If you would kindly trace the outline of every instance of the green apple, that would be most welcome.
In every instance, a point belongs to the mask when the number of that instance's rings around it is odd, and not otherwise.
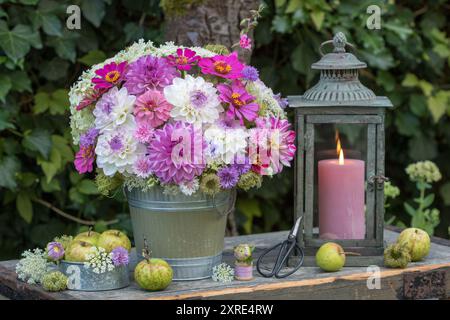
[[[335,243],[329,242],[322,245],[319,249],[316,254],[316,264],[323,270],[329,272],[335,272],[341,270],[345,264],[346,258],[345,253],[342,247]]]
[[[420,229],[416,228],[409,228],[402,231],[397,239],[397,243],[402,244],[409,250],[411,257],[411,261],[416,262],[414,261],[419,261],[426,257],[429,253],[431,243],[429,235],[424,231]]]
[[[97,243],[97,246],[104,248],[107,252],[110,252],[117,247],[122,247],[129,251],[131,250],[131,243],[129,239],[126,235],[126,234],[118,230],[108,230],[104,232],[100,235],[100,236]]]
[[[100,234],[94,231],[90,230],[89,231],[83,232],[77,235],[74,239],[75,240],[86,242],[91,244],[95,246],[97,245],[98,240],[100,236]]]
[[[86,254],[91,253],[91,249],[95,246],[90,243],[82,241],[77,240],[73,240],[70,244],[65,252],[65,256],[64,260],[72,262],[82,262],[86,261]]]
[[[156,291],[163,290],[171,283],[173,276],[173,271],[169,264],[165,261],[161,259],[149,258],[142,261],[137,265],[134,271],[134,276],[135,280],[141,288],[152,291]]]

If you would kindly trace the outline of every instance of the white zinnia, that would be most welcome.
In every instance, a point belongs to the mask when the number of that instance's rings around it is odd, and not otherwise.
[[[117,87],[114,87],[102,96],[102,98],[97,102],[93,113],[95,117],[95,127],[100,130],[113,130],[117,127],[125,123],[131,116],[136,98],[135,96],[129,95],[127,90],[124,86],[119,91]]]
[[[234,160],[235,156],[242,156],[246,154],[248,131],[244,128],[223,128],[214,125],[205,130],[204,137],[207,144],[206,154],[207,162],[216,161],[221,161],[226,164],[232,164]]]
[[[219,118],[219,114],[223,111],[217,92],[212,83],[206,82],[203,78],[199,77],[195,78],[189,75],[184,78],[175,78],[172,84],[164,88],[164,95],[166,99],[173,107],[170,114],[175,120],[187,122],[191,124],[213,123]]]
[[[145,146],[137,141],[134,137],[134,133],[136,129],[136,124],[132,116],[123,124],[115,128],[115,130],[107,130],[99,135],[95,152],[97,156],[97,166],[103,169],[105,176],[113,176],[116,172],[125,173],[123,172],[133,173],[133,164],[145,151]]]

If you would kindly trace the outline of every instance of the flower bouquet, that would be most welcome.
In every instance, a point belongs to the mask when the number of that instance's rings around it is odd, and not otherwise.
[[[286,100],[275,94],[259,78],[257,69],[240,61],[236,53],[228,53],[225,47],[215,46],[185,48],[169,42],[157,48],[152,42],[140,40],[113,57],[83,73],[70,90],[72,136],[74,144],[79,146],[75,161],[75,167],[80,174],[95,171],[98,189],[105,195],[123,184],[131,207],[134,233],[147,236],[155,250],[153,255],[165,258],[181,257],[186,250],[176,249],[178,253],[157,251],[162,247],[161,240],[171,234],[200,233],[208,227],[206,216],[195,222],[197,229],[189,229],[190,218],[183,222],[179,216],[166,223],[182,225],[179,230],[158,229],[162,234],[160,239],[153,239],[148,225],[161,225],[161,219],[168,219],[169,215],[161,216],[150,222],[141,210],[146,209],[158,214],[171,207],[170,203],[177,203],[180,210],[190,206],[182,203],[194,202],[197,209],[202,200],[210,207],[220,207],[220,200],[229,201],[237,188],[247,190],[260,187],[264,176],[272,176],[281,172],[284,166],[289,166],[295,154],[295,133],[291,128],[284,111]],[[225,222],[222,218],[218,229],[211,228],[220,234],[222,245]],[[226,213],[231,209],[224,205],[222,209]],[[142,249],[142,244],[137,240],[138,251]],[[191,248],[197,245],[186,241]],[[197,258],[206,252],[197,252]]]

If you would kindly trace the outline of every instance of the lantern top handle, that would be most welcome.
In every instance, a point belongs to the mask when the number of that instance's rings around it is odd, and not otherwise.
[[[325,45],[328,44],[332,43],[334,47],[333,53],[344,53],[346,52],[345,47],[348,46],[352,48],[354,51],[355,47],[355,46],[347,41],[345,34],[341,32],[337,32],[339,33],[336,33],[332,40],[328,40],[322,43],[319,48],[319,52],[321,56],[325,55],[322,50]]]
[[[361,69],[367,67],[366,63],[361,61],[352,53],[346,51],[345,46],[349,47],[355,51],[355,46],[347,41],[346,37],[343,32],[339,32],[335,34],[332,40],[325,41],[320,45],[319,50],[321,57],[320,61],[312,64],[311,68],[321,70],[339,70]],[[332,52],[324,53],[323,47],[328,44],[333,44],[334,48]]]

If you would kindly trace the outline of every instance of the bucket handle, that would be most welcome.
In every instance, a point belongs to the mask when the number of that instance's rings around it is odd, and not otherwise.
[[[236,190],[232,190],[228,208],[223,211],[224,212],[219,211],[216,205],[215,198],[215,196],[212,197],[212,200],[213,206],[215,210],[219,216],[226,216],[232,212],[234,210],[237,194]]]

